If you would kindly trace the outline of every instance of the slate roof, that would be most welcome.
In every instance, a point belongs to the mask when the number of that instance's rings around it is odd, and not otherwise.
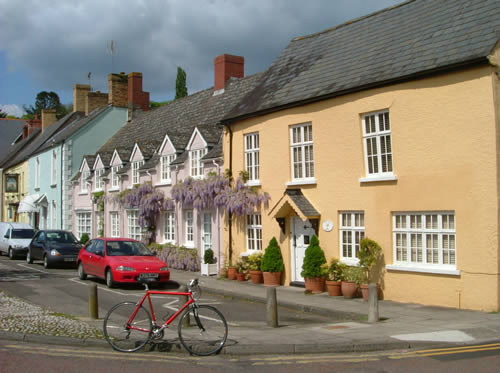
[[[68,114],[51,125],[45,128],[36,139],[22,149],[16,156],[6,163],[5,167],[11,167],[14,165],[18,164],[43,151],[42,149],[46,150],[52,148],[55,144],[53,140],[55,135],[79,120],[83,115],[83,113],[77,112],[73,112]]]
[[[11,160],[17,156],[19,152],[20,152],[34,140],[41,132],[40,128],[35,128],[29,136],[15,144],[10,147],[8,152],[0,160],[0,168],[6,168],[10,167]]]
[[[219,141],[202,159],[202,161],[209,161],[215,159],[221,158],[223,156],[223,152],[222,141]]]
[[[303,194],[300,189],[286,189],[285,193],[292,199],[296,206],[300,209],[304,216],[320,216],[320,214]]]
[[[156,109],[141,113],[124,126],[100,148],[99,152],[113,151],[118,148],[121,160],[128,161],[135,145],[137,143],[146,158],[152,156],[154,151],[157,151],[166,134],[167,134],[178,152],[184,151],[196,126],[210,146],[215,146],[219,141],[223,128],[218,124],[225,114],[245,95],[254,87],[255,83],[261,74],[256,74],[242,79],[232,78],[228,80],[223,94],[213,95],[213,87],[173,101]]]
[[[22,136],[22,130],[24,126],[27,122],[26,120],[10,119],[5,119],[1,118],[0,121],[0,159],[8,152],[10,147],[21,134]]]
[[[496,0],[411,0],[321,32],[293,39],[288,46],[264,74],[253,91],[246,96],[224,119],[225,123],[329,98],[348,93],[424,76],[428,74],[459,67],[488,62],[487,58],[500,37],[500,1]]]

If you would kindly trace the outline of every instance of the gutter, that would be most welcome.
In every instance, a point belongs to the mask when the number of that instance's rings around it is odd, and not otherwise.
[[[461,69],[489,63],[488,57],[478,57],[470,60],[428,70],[418,72],[405,76],[367,84],[329,93],[327,94],[293,102],[256,111],[245,114],[232,118],[222,119],[221,122],[224,126],[229,128],[230,125],[236,122],[255,117],[261,116],[272,113],[309,104],[337,97],[362,91],[405,82],[419,79],[447,72],[452,72]]]
[[[228,256],[228,265],[232,265],[232,248],[233,250],[232,243],[232,214],[228,214],[228,227],[229,225],[228,233],[229,237]],[[229,140],[229,174],[232,178],[232,171],[233,139],[233,133],[229,123],[228,125],[224,125],[228,130],[230,139]]]

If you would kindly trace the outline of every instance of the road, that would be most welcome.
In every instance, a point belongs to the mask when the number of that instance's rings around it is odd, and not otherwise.
[[[35,372],[65,372],[95,372],[118,373],[135,372],[220,372],[263,372],[290,373],[307,371],[312,372],[382,372],[386,373],[399,372],[455,372],[465,372],[484,373],[497,372],[500,365],[500,343],[485,345],[429,350],[415,352],[399,351],[391,351],[371,353],[271,356],[239,356],[191,357],[185,354],[177,354],[157,352],[141,352],[125,354],[108,350],[88,348],[80,348],[76,352],[74,347],[53,346],[17,343],[10,341],[0,341],[0,373]]]

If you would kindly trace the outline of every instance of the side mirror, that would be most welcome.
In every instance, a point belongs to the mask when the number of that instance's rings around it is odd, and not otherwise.
[[[5,237],[3,238],[9,239],[9,235],[7,234],[3,236]]]
[[[96,251],[96,255],[103,257],[104,255],[104,251],[100,250],[98,251]]]
[[[157,256],[157,252],[155,251],[152,252],[153,256]]]

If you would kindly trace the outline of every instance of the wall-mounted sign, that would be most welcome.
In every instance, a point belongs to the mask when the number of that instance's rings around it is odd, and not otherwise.
[[[6,180],[5,191],[8,193],[18,193],[18,175],[12,175],[6,175]]]

